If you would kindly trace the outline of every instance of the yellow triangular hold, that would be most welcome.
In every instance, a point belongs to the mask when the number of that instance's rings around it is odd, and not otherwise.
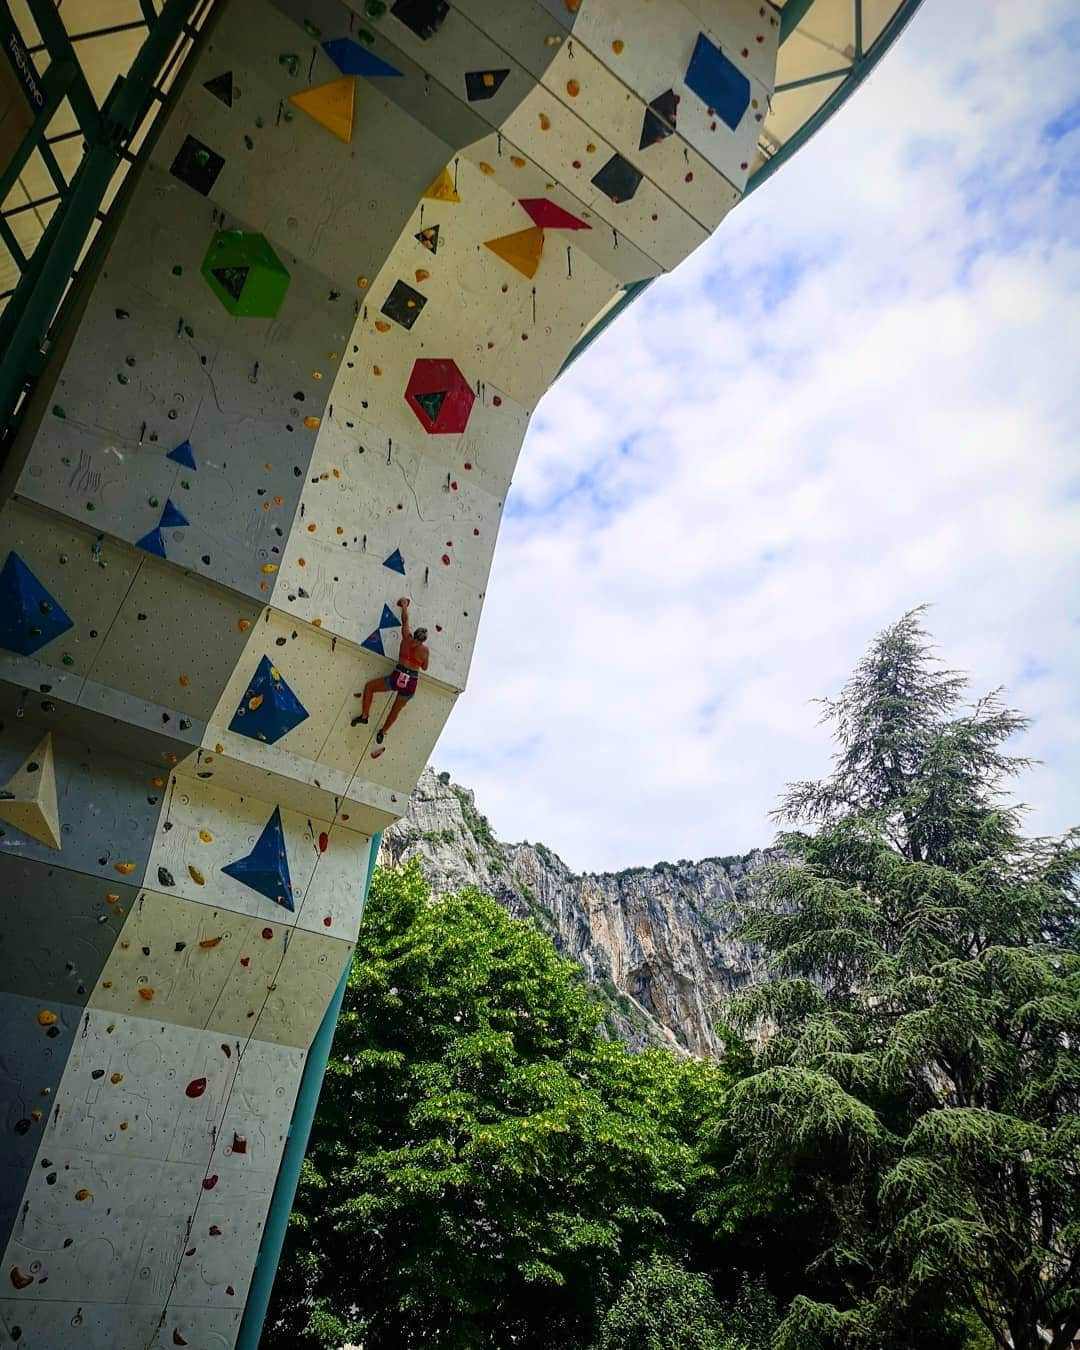
[[[350,142],[353,128],[356,82],[356,76],[345,76],[328,83],[320,85],[290,96],[290,102],[346,143]]]
[[[543,230],[539,227],[533,227],[485,242],[485,246],[525,276],[531,279],[536,273],[542,253],[544,238]]]
[[[429,199],[453,203],[460,203],[461,199],[456,189],[452,178],[448,170],[444,169],[435,179],[423,195],[424,199]]]
[[[58,851],[61,845],[51,733],[48,733],[20,768],[0,791],[0,819],[14,826],[32,838]]]

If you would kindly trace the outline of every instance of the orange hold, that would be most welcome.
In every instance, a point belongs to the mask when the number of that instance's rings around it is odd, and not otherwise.
[[[205,830],[199,830],[198,835],[201,842],[206,843],[212,842],[213,837],[211,833]]]
[[[124,1074],[117,1072],[110,1075],[110,1082],[115,1085],[123,1081]]]
[[[193,866],[189,864],[188,869],[189,875],[194,883],[200,886],[205,885],[205,878],[202,872]]]
[[[156,991],[152,988],[144,986],[139,988],[138,993],[139,997],[148,1002],[153,1000]]]
[[[480,171],[486,175],[492,175],[496,172],[489,163],[481,161],[479,164]]]
[[[269,575],[275,573],[278,569],[278,565],[273,563],[266,563],[262,565],[261,570],[264,574]]]
[[[187,687],[190,685],[190,681],[189,677],[184,674],[180,674],[178,678],[179,682],[182,687]]]
[[[54,1025],[57,1021],[57,1015],[49,1009],[43,1009],[38,1013],[37,1018],[39,1025],[44,1026],[49,1026]]]
[[[616,39],[611,42],[612,51],[617,55],[621,54],[625,45],[622,39]]]
[[[422,268],[417,268],[414,273],[415,279],[418,283],[422,282],[428,279],[430,275],[429,271]]]
[[[200,948],[205,949],[212,949],[218,946],[222,940],[222,936],[220,935],[212,938],[201,940],[199,943]]]
[[[312,429],[316,429],[320,427],[321,423],[321,418],[316,416],[308,416],[303,419],[305,427]]]
[[[246,619],[239,619],[237,625],[239,631],[246,632],[250,627],[250,621]]]
[[[130,875],[136,868],[136,864],[132,862],[126,862],[124,863],[118,863],[114,865],[115,870],[124,875]]]
[[[513,166],[520,169],[526,167],[526,160],[520,156],[512,155],[510,159]]]
[[[75,1200],[81,1202],[92,1198],[92,1192],[87,1188],[80,1188],[75,1194]]]
[[[549,117],[543,113],[539,113],[539,124],[541,129],[547,131],[551,126],[551,122]]]
[[[576,79],[572,79],[567,82],[566,88],[567,92],[570,97],[577,97],[580,92],[580,84]]]
[[[387,333],[390,329],[390,324],[382,320],[376,320],[374,324],[375,329],[380,333]]]

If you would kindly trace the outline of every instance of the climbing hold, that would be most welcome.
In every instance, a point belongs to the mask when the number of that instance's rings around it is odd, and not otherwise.
[[[480,161],[478,166],[482,173],[489,176],[495,173],[494,167],[485,161]]]
[[[174,1328],[172,1334],[172,1342],[174,1346],[188,1346],[189,1342],[183,1337],[178,1329]]]
[[[395,549],[391,555],[384,562],[382,565],[405,576],[405,567],[403,558],[399,549]]]
[[[139,997],[148,1002],[153,1000],[156,991],[151,987],[143,986],[138,989],[138,993]]]
[[[235,1154],[247,1154],[247,1138],[234,1132],[231,1151]]]
[[[329,837],[326,831],[320,833],[318,840],[318,845],[320,852],[326,852],[329,844]]]
[[[543,230],[536,226],[512,234],[485,241],[485,246],[527,278],[534,277],[539,266],[544,242]]]
[[[229,730],[252,739],[274,744],[295,727],[308,718],[309,714],[269,658],[263,654],[247,689],[229,724]]]
[[[377,332],[384,333],[390,331],[390,324],[379,320],[375,320],[374,325]]]
[[[193,136],[187,134],[170,167],[170,173],[203,196],[207,196],[213,187],[225,163],[223,157]]]
[[[381,757],[385,753],[386,747],[382,746],[373,751],[371,755],[372,760]]]
[[[473,390],[453,360],[448,358],[420,358],[415,361],[404,396],[428,434],[460,434],[466,428],[475,398]]]
[[[284,836],[279,807],[276,807],[250,853],[220,869],[227,875],[273,902],[290,911],[295,909]]]
[[[304,426],[310,429],[318,429],[321,424],[321,418],[317,416],[308,416],[303,419]]]
[[[382,613],[379,624],[379,629],[386,628],[401,627],[401,622],[388,605],[384,603]]]
[[[193,468],[197,471],[198,465],[194,460],[194,453],[190,440],[182,440],[175,450],[170,450],[165,459],[171,459],[176,464],[184,464],[184,468]]]
[[[347,143],[351,141],[354,119],[356,80],[355,75],[345,75],[338,79],[292,95],[288,99],[294,105],[341,140]]]
[[[439,226],[435,225],[424,228],[414,235],[414,238],[433,254],[437,254],[439,243]]]
[[[242,632],[247,631],[250,627],[250,621],[246,619],[240,619],[237,623],[237,628]]]
[[[452,203],[460,203],[461,199],[448,170],[444,168],[423,194],[424,199],[437,200]]]
[[[55,850],[61,849],[61,842],[51,733],[47,733],[15,773],[0,790],[0,819],[16,828],[33,839]]]
[[[56,599],[45,588],[16,552],[8,554],[0,575],[0,646],[24,656],[29,656],[73,626],[73,622]]]
[[[340,38],[322,42],[323,49],[343,75],[372,78],[404,76],[402,72],[349,38]]]
[[[200,1077],[192,1080],[188,1083],[185,1089],[185,1094],[190,1098],[200,1098],[205,1092],[207,1088],[207,1081],[206,1077]]]
[[[20,1290],[26,1288],[34,1283],[34,1276],[23,1272],[19,1266],[15,1265],[9,1270],[9,1277],[15,1288]]]
[[[411,30],[420,40],[427,40],[434,36],[450,11],[448,0],[395,0],[391,7],[391,13]]]
[[[269,575],[275,573],[278,569],[278,564],[267,563],[262,565],[261,570],[263,573]]]
[[[159,525],[159,529],[170,528],[180,528],[188,526],[190,522],[174,504],[171,499],[167,499]]]
[[[545,228],[576,230],[586,230],[591,229],[590,225],[574,216],[556,203],[545,198],[531,198],[527,199],[519,199],[519,204],[538,227]]]
[[[92,1192],[87,1188],[80,1188],[76,1192],[74,1197],[76,1201],[82,1202],[88,1199],[92,1199]]]
[[[643,149],[655,144],[671,135],[677,124],[677,97],[672,89],[668,90],[652,100],[645,112],[639,144],[639,149]]]
[[[110,1075],[110,1084],[116,1085],[123,1081],[124,1075],[115,1071],[114,1073]]]
[[[201,949],[207,950],[215,948],[220,944],[223,936],[219,935],[211,938],[200,940],[199,945]]]
[[[175,880],[171,872],[163,866],[159,866],[157,870],[157,875],[159,884],[165,887],[171,887],[175,886]]]
[[[198,835],[201,842],[206,843],[212,842],[213,837],[211,833],[205,830],[199,830]]]
[[[130,875],[135,869],[137,865],[133,862],[127,862],[125,863],[118,863],[114,864],[114,869],[124,875]]]
[[[567,94],[571,97],[577,97],[580,92],[580,83],[575,79],[570,79],[566,85]]]
[[[235,317],[275,317],[280,309],[292,278],[263,234],[235,230],[220,230],[213,237],[201,267],[202,274],[221,303]]]
[[[205,1190],[212,1190],[217,1184],[219,1180],[218,1174],[211,1174],[203,1179],[202,1185]]]
[[[620,55],[624,49],[625,45],[622,39],[616,39],[611,42],[611,47],[614,54]]]
[[[644,176],[620,155],[615,153],[591,179],[592,183],[615,203],[619,203],[630,200],[635,194]]]
[[[430,277],[430,272],[425,269],[419,268],[414,271],[414,278],[419,284]]]
[[[464,76],[467,100],[472,102],[490,99],[496,94],[511,71],[507,68],[490,70],[466,72]]]
[[[750,82],[746,75],[733,64],[703,33],[699,33],[693,54],[685,76],[685,84],[695,94],[732,130],[737,129],[750,101]]]
[[[203,88],[228,107],[232,108],[234,96],[233,76],[231,71],[228,71],[203,83]]]
[[[551,120],[545,113],[539,113],[539,123],[541,130],[547,131],[551,126]]]
[[[49,1009],[43,1009],[38,1013],[37,1018],[39,1025],[44,1026],[51,1026],[56,1024],[57,1020],[57,1015]]]
[[[380,631],[377,629],[359,644],[364,648],[381,656],[385,656],[385,651],[383,645]]]
[[[407,330],[411,329],[427,302],[427,298],[405,282],[398,280],[381,308],[381,312]]]

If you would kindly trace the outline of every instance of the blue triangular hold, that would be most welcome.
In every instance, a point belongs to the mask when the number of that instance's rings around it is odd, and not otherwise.
[[[359,645],[379,655],[384,656],[385,652],[379,630],[377,629]]]
[[[276,807],[250,854],[221,868],[224,873],[291,912],[295,909],[292,886],[279,807]]]
[[[159,524],[159,528],[180,527],[187,527],[191,523],[174,504],[171,499],[167,499]]]
[[[155,528],[136,541],[136,547],[162,558],[167,558],[164,540],[160,528]]]
[[[699,33],[694,52],[685,77],[686,86],[712,109],[732,131],[737,128],[750,101],[750,82],[746,75],[727,58],[703,33]]]
[[[390,627],[401,627],[401,622],[386,603],[384,603],[382,614],[379,625],[379,629]]]
[[[166,458],[197,472],[197,467],[190,441],[186,440],[167,454]]]
[[[73,626],[73,621],[17,554],[11,550],[0,572],[0,646],[27,657]]]
[[[264,655],[229,725],[229,730],[264,743],[273,744],[295,727],[308,718],[309,714],[268,657]]]
[[[352,75],[366,77],[401,77],[404,73],[349,38],[340,38],[326,41],[321,46],[343,75]]]
[[[384,561],[384,566],[405,576],[405,567],[403,558],[399,549],[395,549],[393,553]]]

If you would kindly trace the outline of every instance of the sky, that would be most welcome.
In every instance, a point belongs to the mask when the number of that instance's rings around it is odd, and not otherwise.
[[[838,692],[872,637],[913,605],[932,604],[926,622],[947,664],[970,672],[974,693],[998,686],[1033,720],[1014,748],[1043,762],[1017,782],[1016,798],[1030,804],[1029,831],[1049,834],[1080,822],[1080,26],[1075,0],[926,0],[907,31],[849,103],[675,272],[659,280],[554,384],[535,413],[507,504],[470,676],[432,763],[472,789],[501,839],[542,841],[580,872],[745,852],[774,838],[770,813],[785,782],[827,773],[832,742],[811,700]]]

